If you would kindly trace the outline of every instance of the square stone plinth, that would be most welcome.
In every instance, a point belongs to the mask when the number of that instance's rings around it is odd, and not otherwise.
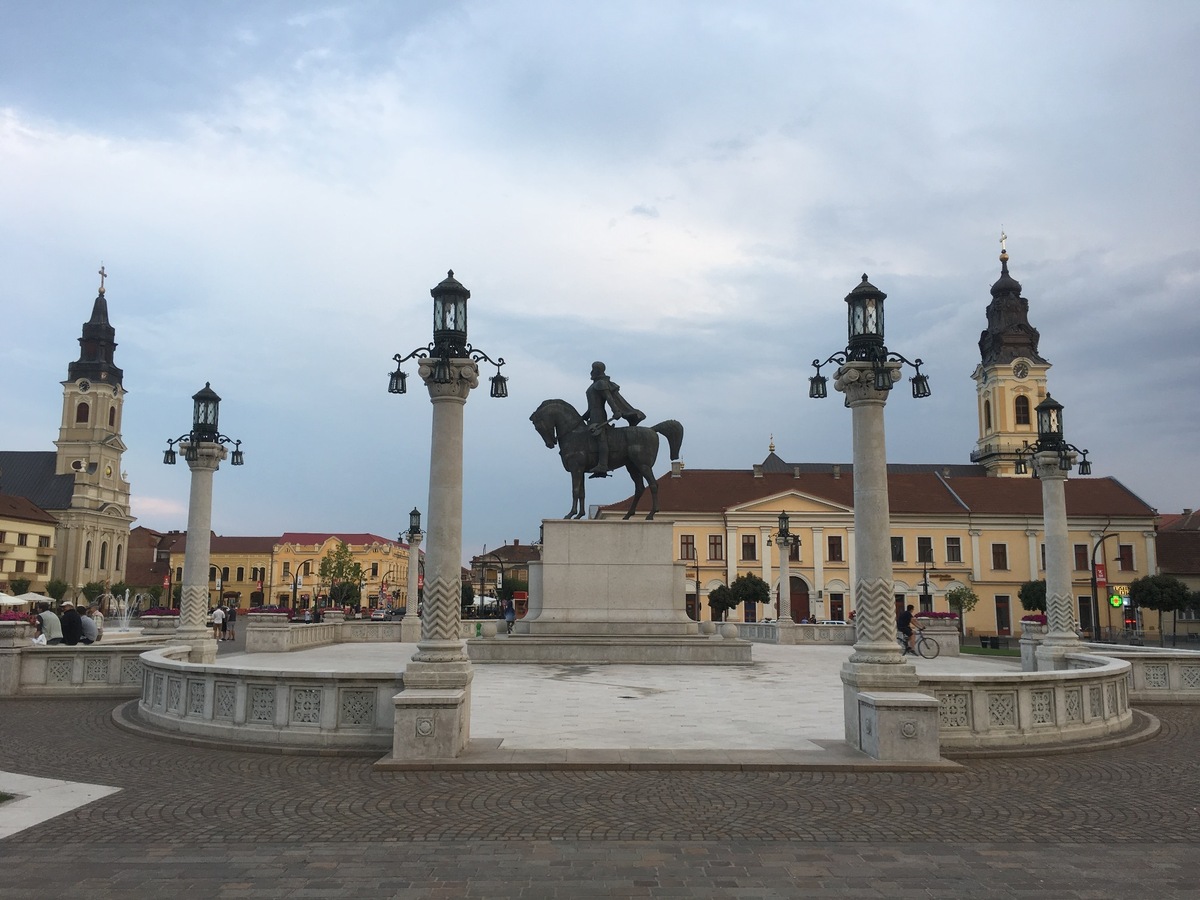
[[[875,759],[881,760],[914,762],[919,761],[931,762],[940,759],[938,711],[940,702],[933,697],[918,693],[882,693],[858,692],[858,704],[860,745],[863,752]]]
[[[459,756],[465,748],[469,739],[469,688],[445,690],[421,689],[406,689],[394,697],[395,713],[392,755],[394,759],[414,760],[427,759],[450,759]]]

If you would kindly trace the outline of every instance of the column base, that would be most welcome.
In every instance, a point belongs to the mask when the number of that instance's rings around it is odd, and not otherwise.
[[[169,641],[167,645],[187,645],[191,648],[188,657],[188,662],[198,664],[214,664],[217,656],[217,641],[211,636],[211,632],[208,628],[192,629],[180,627]]]
[[[1083,644],[1076,639],[1061,641],[1055,641],[1048,636],[1036,648],[1033,655],[1036,668],[1036,671],[1060,671],[1068,668],[1066,657],[1068,653],[1078,653],[1084,650]]]
[[[939,702],[933,697],[915,692],[859,692],[856,697],[861,737],[859,749],[874,759],[887,761],[930,762],[940,759],[939,723],[938,718]]]
[[[406,679],[406,689],[394,697],[395,710],[392,758],[399,760],[424,760],[457,758],[465,749],[469,741],[470,687],[455,690],[415,689],[408,688]]]
[[[886,664],[875,664],[849,661],[843,664],[840,674],[843,683],[844,715],[846,741],[853,749],[864,750],[860,729],[859,692],[876,694],[915,693],[918,687],[918,679],[915,668],[896,653],[896,663]]]

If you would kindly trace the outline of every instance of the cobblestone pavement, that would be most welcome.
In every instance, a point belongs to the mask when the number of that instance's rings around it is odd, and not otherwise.
[[[0,705],[0,770],[118,786],[122,791],[0,842],[0,897],[431,897],[577,898],[582,897],[932,897],[1177,898],[1200,896],[1195,847],[1200,843],[1200,707],[1150,707],[1164,725],[1158,738],[1105,752],[968,762],[961,772],[918,773],[622,772],[375,772],[369,759],[298,757],[191,748],[124,732],[111,724],[112,701],[2,701]]]

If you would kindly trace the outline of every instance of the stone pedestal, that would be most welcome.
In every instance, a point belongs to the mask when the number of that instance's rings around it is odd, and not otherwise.
[[[445,759],[457,757],[469,742],[470,689],[409,689],[406,676],[406,689],[394,697],[395,709],[393,744],[393,758],[408,760],[421,759]],[[397,753],[397,748],[402,748],[403,753]]]
[[[942,618],[932,619],[922,618],[918,615],[917,620],[918,626],[924,630],[925,635],[939,643],[939,656],[960,656],[959,620]]]
[[[712,641],[685,612],[685,565],[674,560],[673,527],[669,522],[626,520],[544,520],[542,560],[530,566],[530,600],[528,614],[516,624],[515,634],[468,641],[467,652],[474,662],[533,662],[565,664],[639,663],[750,663],[752,645],[737,638]]]
[[[901,762],[934,762],[940,758],[939,727],[938,719],[939,701],[927,695],[913,692],[891,692],[883,693],[861,692],[857,696],[861,750],[874,759]]]
[[[1065,502],[1065,486],[1068,470],[1060,466],[1061,455],[1056,451],[1043,451],[1034,455],[1034,466],[1042,487],[1043,511],[1046,553],[1046,598],[1048,629],[1041,645],[1034,650],[1037,671],[1061,670],[1067,668],[1066,655],[1083,649],[1075,629],[1074,603],[1072,597],[1072,563]],[[1075,455],[1065,450],[1071,464]]]
[[[190,645],[189,662],[210,665],[216,661],[217,647],[211,629],[206,625],[209,602],[209,579],[213,475],[227,455],[226,449],[219,443],[201,442],[195,445],[196,459],[186,459],[193,446],[185,442],[179,447],[191,471],[188,519],[188,538],[182,584],[180,625],[170,643]]]
[[[1038,670],[1036,654],[1044,639],[1048,629],[1047,625],[1039,623],[1021,621],[1022,633],[1020,641],[1022,671],[1030,672]]]
[[[0,625],[0,648],[8,648],[32,646],[32,640],[36,633],[35,628],[26,621],[2,621]]]

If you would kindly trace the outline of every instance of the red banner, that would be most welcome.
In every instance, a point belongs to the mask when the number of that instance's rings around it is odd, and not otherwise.
[[[1103,593],[1107,585],[1106,566],[1105,564],[1095,564],[1095,575],[1098,591],[1098,592]]]

